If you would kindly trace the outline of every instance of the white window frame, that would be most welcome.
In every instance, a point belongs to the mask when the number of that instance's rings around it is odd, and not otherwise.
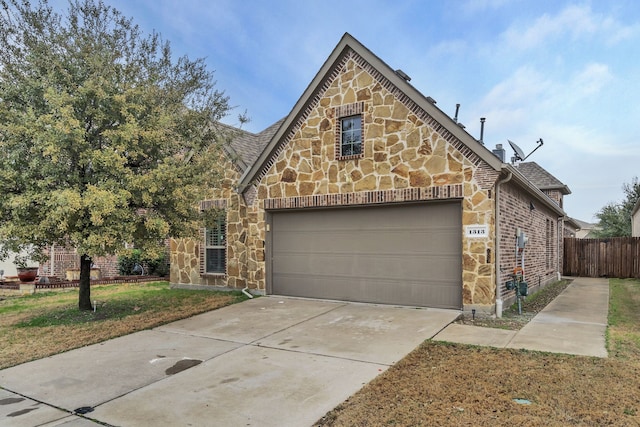
[[[226,274],[226,268],[227,264],[226,260],[227,250],[226,246],[227,242],[226,237],[226,219],[224,213],[216,220],[216,224],[212,227],[205,228],[205,274]],[[215,262],[217,268],[213,269],[210,269],[210,250],[212,250],[219,254]]]

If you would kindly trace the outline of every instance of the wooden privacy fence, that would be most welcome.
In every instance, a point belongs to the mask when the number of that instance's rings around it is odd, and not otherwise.
[[[591,277],[640,278],[640,237],[620,238],[588,239],[564,238],[564,257],[563,274],[568,276]]]

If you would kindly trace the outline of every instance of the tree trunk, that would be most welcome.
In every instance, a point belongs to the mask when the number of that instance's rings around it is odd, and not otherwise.
[[[79,291],[79,310],[94,310],[91,303],[90,290],[90,277],[92,261],[91,257],[87,255],[82,255],[80,259],[80,268]]]

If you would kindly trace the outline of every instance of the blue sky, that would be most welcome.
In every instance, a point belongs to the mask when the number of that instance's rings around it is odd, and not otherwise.
[[[215,71],[218,87],[224,90],[236,108],[227,122],[237,125],[236,114],[246,110],[252,121],[243,127],[256,133],[288,114],[343,34],[347,31],[388,64],[406,72],[417,89],[436,100],[439,108],[454,117],[456,103],[461,103],[459,118],[469,133],[479,138],[481,117],[486,117],[484,140],[489,148],[512,139],[528,154],[542,137],[545,144],[527,160],[535,161],[570,187],[572,194],[565,198],[565,211],[574,218],[595,223],[595,213],[607,203],[623,201],[622,185],[640,174],[640,2],[633,0],[584,1],[474,0],[319,1],[315,0],[104,0],[134,20],[146,33],[155,30],[171,43],[174,53],[194,58],[205,57],[210,68]],[[52,0],[53,6],[66,8],[65,0]]]

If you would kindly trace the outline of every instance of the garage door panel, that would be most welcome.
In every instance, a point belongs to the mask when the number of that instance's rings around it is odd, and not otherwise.
[[[392,207],[371,207],[352,209],[329,209],[318,211],[277,212],[272,214],[272,224],[270,252],[270,271],[271,291],[276,294],[380,303],[401,304],[453,308],[461,308],[461,208],[459,203],[435,203],[415,205],[396,205]]]
[[[355,301],[388,304],[457,308],[458,307],[450,307],[451,301],[451,285],[459,287],[459,283],[431,281],[429,289],[425,287],[423,282],[405,282],[401,290],[394,286],[398,282],[380,279],[364,280],[355,280],[351,277],[329,276],[319,276],[312,278],[306,291],[301,295],[299,284],[302,280],[308,281],[307,277],[295,275],[281,278],[280,294],[313,298],[328,298],[338,300]],[[425,306],[426,300],[429,304]]]
[[[368,279],[385,278],[390,281],[405,280],[414,280],[425,281],[425,270],[429,272],[429,280],[441,280],[450,276],[450,271],[455,271],[459,264],[446,257],[434,257],[426,261],[415,255],[403,257],[399,255],[370,257],[365,261],[359,258],[351,259],[346,256],[331,255],[323,258],[323,263],[309,262],[308,258],[300,255],[291,255],[285,263],[292,263],[288,266],[283,266],[284,262],[274,261],[273,265],[274,271],[286,272],[286,274],[294,274],[302,277],[310,275],[326,277],[337,276],[346,276],[354,278],[364,278]]]

